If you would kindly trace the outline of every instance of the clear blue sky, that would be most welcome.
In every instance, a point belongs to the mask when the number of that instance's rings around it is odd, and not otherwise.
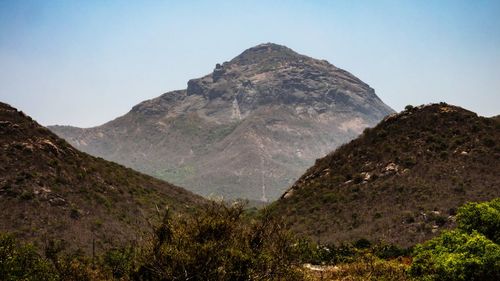
[[[170,90],[186,88],[187,79],[199,77],[212,71],[215,64],[230,59],[249,47],[266,42],[282,44],[311,57],[326,59],[335,65],[351,72],[373,87],[381,99],[396,110],[401,110],[405,105],[444,101],[470,109],[486,116],[500,114],[500,1],[460,0],[410,1],[178,1],[58,1],[0,0],[0,99],[26,112],[44,125],[67,124],[87,127],[101,124],[125,113],[134,105],[143,100],[152,98]]]

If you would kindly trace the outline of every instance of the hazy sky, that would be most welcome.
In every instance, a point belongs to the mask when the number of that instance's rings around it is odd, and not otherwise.
[[[127,112],[133,105],[171,90],[185,88],[188,79],[200,77],[212,71],[216,63],[229,60],[246,49],[260,43],[271,42],[285,45],[305,55],[326,60],[349,71],[373,87],[384,102],[399,112],[405,105],[444,101],[464,107],[486,116],[500,114],[500,1],[459,0],[411,1],[198,1],[53,1],[12,1],[0,0],[0,101],[6,102],[27,113],[44,125],[67,124],[87,127],[101,124]]]

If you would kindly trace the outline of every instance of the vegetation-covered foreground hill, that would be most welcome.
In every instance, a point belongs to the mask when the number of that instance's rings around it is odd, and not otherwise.
[[[348,242],[360,239],[377,240],[407,246],[427,240],[442,230],[453,225],[456,208],[469,201],[482,201],[500,197],[500,122],[491,118],[478,117],[475,113],[442,103],[414,108],[409,106],[404,112],[387,117],[373,129],[367,129],[361,136],[319,160],[271,207],[277,215],[284,216],[294,231],[314,238],[323,242]]]
[[[141,233],[150,229],[148,220],[156,216],[156,210],[167,206],[178,212],[185,212],[203,202],[202,198],[180,188],[134,171],[117,164],[93,157],[78,151],[24,114],[4,103],[0,103],[0,205],[3,209],[0,213],[0,231],[9,231],[26,240],[33,241],[41,247],[51,239],[64,239],[70,248],[80,248],[85,251],[91,251],[94,239],[96,250],[118,245],[137,238]]]

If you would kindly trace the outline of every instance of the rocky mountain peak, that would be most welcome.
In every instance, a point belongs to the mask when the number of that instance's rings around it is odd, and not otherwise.
[[[297,53],[287,47],[267,42],[248,49],[230,61],[216,64],[213,73],[197,79],[193,79],[188,82],[187,96],[201,96],[210,103],[215,104],[221,108],[232,108],[236,102],[243,117],[250,112],[264,105],[295,105],[298,114],[308,114],[317,115],[337,107],[348,108],[355,110],[367,110],[367,106],[360,106],[360,101],[366,101],[370,103],[377,103],[381,102],[371,87],[348,72],[338,68],[326,61],[314,59]],[[389,113],[391,109],[387,108],[382,114]]]
[[[189,80],[186,90],[172,91],[133,107],[131,112],[102,126],[86,130],[71,128],[51,127],[59,134],[84,151],[131,167],[188,188],[202,195],[222,195],[228,198],[243,198],[261,200],[277,198],[315,159],[360,133],[366,127],[377,123],[385,116],[393,111],[379,99],[372,88],[353,75],[325,61],[301,55],[286,47],[267,42],[248,49],[230,61],[216,64],[212,73],[196,79]]]
[[[288,47],[272,43],[263,43],[248,49],[233,59],[228,63],[233,64],[237,64],[241,66],[248,65],[270,61],[280,62],[293,60],[302,58],[303,56],[297,53]]]

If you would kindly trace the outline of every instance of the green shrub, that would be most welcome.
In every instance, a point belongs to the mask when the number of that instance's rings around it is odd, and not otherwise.
[[[356,248],[361,249],[367,249],[371,247],[372,246],[371,242],[367,239],[363,238],[360,239],[354,242],[353,246]]]
[[[356,174],[353,178],[353,182],[356,184],[358,184],[362,182],[363,182],[364,178],[363,175],[359,174]]]
[[[34,193],[33,192],[28,190],[25,190],[21,193],[20,198],[20,199],[28,201],[34,199],[35,197]]]
[[[378,243],[379,244],[372,243],[371,241],[362,238],[351,244],[347,244],[336,246],[332,244],[326,245],[319,245],[313,242],[306,240],[302,240],[296,245],[300,250],[302,263],[321,264],[332,265],[332,264],[360,262],[365,255],[372,255],[382,259],[391,259],[409,256],[411,253],[411,249],[405,248],[401,248],[395,245]]]
[[[439,213],[433,212],[431,212],[427,214],[427,217],[428,221],[434,222],[436,225],[441,226],[442,226],[446,223],[448,219],[446,215],[443,215]]]
[[[411,249],[406,248],[402,248],[396,245],[388,244],[378,244],[373,247],[373,254],[379,258],[384,259],[392,259],[406,256],[410,256],[411,252]]]
[[[3,281],[19,280],[32,281],[58,280],[58,277],[51,263],[40,256],[32,244],[20,245],[12,235],[0,233],[0,279]]]
[[[111,280],[111,278],[106,278],[105,274],[101,272],[97,264],[93,264],[92,259],[77,253],[69,255],[65,255],[57,260],[56,266],[59,277],[58,281],[59,280],[97,281],[98,280]]]
[[[102,261],[103,265],[107,270],[111,272],[113,277],[117,279],[123,278],[128,276],[132,270],[135,253],[133,248],[122,248],[120,249],[113,249],[107,252],[103,256]]]
[[[414,251],[413,263],[409,271],[410,275],[414,277],[418,280],[488,280],[500,280],[500,246],[488,239],[483,235],[475,231],[470,234],[455,230],[443,233],[439,236],[423,244],[417,245]]]
[[[414,107],[411,105],[406,105],[405,108],[406,111],[411,111]]]
[[[483,144],[490,148],[495,146],[495,140],[492,138],[488,138],[490,137],[486,138],[483,140]]]
[[[460,230],[470,233],[475,230],[484,235],[489,239],[496,243],[500,243],[500,197],[489,202],[479,203],[469,203],[460,208],[459,209],[457,215],[457,223]]]
[[[444,232],[439,236],[425,243],[415,246],[413,263],[409,271],[410,275],[422,280],[500,280],[500,247],[498,243],[500,236],[500,197],[489,202],[479,203],[469,203],[458,209],[457,220],[458,228],[453,231]]]

